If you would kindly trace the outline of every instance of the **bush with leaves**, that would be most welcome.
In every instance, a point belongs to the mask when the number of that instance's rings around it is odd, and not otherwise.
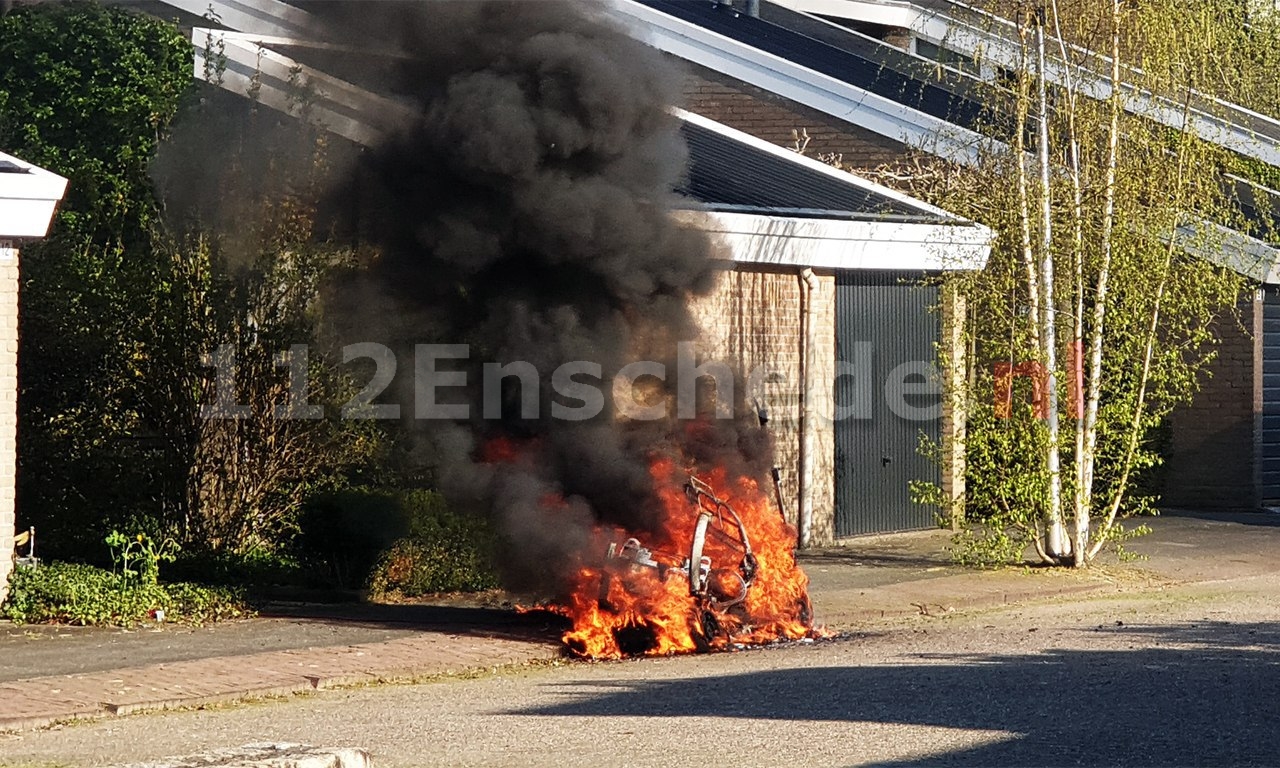
[[[224,587],[207,587],[188,583],[166,584],[141,582],[136,579],[84,564],[55,563],[45,566],[19,566],[11,576],[8,596],[0,611],[0,615],[16,623],[62,623],[78,625],[134,626],[152,620],[162,611],[166,622],[197,624],[252,615],[252,609],[241,592]]]
[[[493,560],[495,533],[486,520],[452,512],[440,495],[430,491],[408,491],[397,495],[408,533],[379,558],[368,580],[369,593],[375,598],[412,597],[441,592],[472,592],[495,588],[500,584]]]

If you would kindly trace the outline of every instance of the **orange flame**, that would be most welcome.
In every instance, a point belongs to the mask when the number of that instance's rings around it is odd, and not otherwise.
[[[710,559],[709,582],[711,591],[730,596],[717,604],[691,594],[687,564],[699,512],[684,491],[689,474],[668,457],[653,459],[650,470],[660,501],[656,531],[636,532],[602,528],[596,531],[601,561],[580,567],[571,577],[570,597],[548,607],[572,620],[573,626],[562,638],[573,652],[592,658],[617,658],[628,655],[663,655],[806,637],[812,634],[806,576],[794,558],[795,529],[782,519],[771,498],[752,478],[730,476],[722,467],[702,477],[741,518],[757,563],[752,584],[747,589],[738,569],[743,550],[735,526],[710,530],[702,553]],[[652,551],[656,567],[603,557],[610,542],[620,543],[634,537]],[[745,589],[745,599],[725,608]]]

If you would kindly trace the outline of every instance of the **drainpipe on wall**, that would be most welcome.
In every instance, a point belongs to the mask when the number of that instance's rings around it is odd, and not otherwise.
[[[813,320],[812,306],[815,294],[821,284],[811,268],[805,268],[800,273],[804,293],[801,314],[803,341],[803,404],[801,424],[800,471],[800,506],[798,518],[798,544],[801,549],[811,545],[817,446],[817,412],[814,394],[818,391],[816,376],[816,351],[818,347],[817,324]]]
[[[746,15],[753,18],[759,18],[760,5],[759,0],[746,0]]]

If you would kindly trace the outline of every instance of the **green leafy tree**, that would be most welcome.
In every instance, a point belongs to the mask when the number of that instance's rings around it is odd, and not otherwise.
[[[0,147],[69,178],[69,189],[48,239],[24,250],[21,291],[19,514],[24,524],[34,523],[53,535],[45,538],[57,549],[97,552],[108,519],[160,514],[163,504],[149,440],[135,429],[141,405],[131,387],[138,334],[152,322],[144,298],[164,282],[169,263],[151,248],[150,236],[161,212],[148,176],[148,163],[190,87],[191,46],[174,26],[122,10],[88,3],[61,3],[19,7],[0,19]]]
[[[173,536],[188,551],[208,548],[238,552],[273,550],[291,538],[305,496],[359,479],[383,445],[376,423],[340,420],[338,407],[355,390],[317,346],[308,359],[279,357],[295,345],[314,346],[321,312],[317,297],[326,274],[351,262],[352,251],[327,245],[313,230],[319,193],[328,180],[330,150],[324,134],[295,121],[263,116],[242,98],[230,103],[191,84],[192,47],[171,24],[115,8],[75,2],[24,7],[0,19],[0,144],[71,179],[71,192],[47,241],[23,253],[20,516],[45,531],[54,555],[94,557],[107,530],[137,530],[158,541]],[[222,398],[245,407],[243,418],[209,418],[204,408]],[[320,418],[295,418],[278,410],[303,395],[321,411]],[[218,391],[218,349],[235,359],[226,392]]]
[[[1224,251],[1221,224],[1252,230],[1226,189],[1220,172],[1239,162],[1235,155],[1186,131],[1173,130],[1142,115],[1140,100],[1158,99],[1174,114],[1215,108],[1198,93],[1215,93],[1217,77],[1246,65],[1233,46],[1217,46],[1225,35],[1240,41],[1242,32],[1227,30],[1208,4],[1151,0],[1137,4],[1114,0],[996,2],[993,9],[1014,21],[1016,62],[989,92],[997,113],[1016,117],[1001,135],[1012,151],[990,154],[977,168],[918,175],[917,191],[994,227],[999,236],[987,271],[956,279],[968,299],[974,370],[966,386],[970,404],[965,509],[972,526],[960,535],[963,556],[979,562],[1018,560],[1028,545],[1047,563],[1087,565],[1104,547],[1127,538],[1121,519],[1152,510],[1154,500],[1142,480],[1159,462],[1158,434],[1172,408],[1191,397],[1213,354],[1215,322],[1230,322],[1243,288],[1242,278],[1201,256]],[[1033,404],[1028,380],[1012,382],[999,368],[1020,365],[1040,384],[1042,402]],[[1254,72],[1240,77],[1260,84],[1267,79]],[[935,488],[925,497],[942,501]]]

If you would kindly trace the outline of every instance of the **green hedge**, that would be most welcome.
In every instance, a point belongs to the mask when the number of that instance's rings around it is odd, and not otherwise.
[[[46,566],[18,567],[11,577],[8,599],[0,608],[0,615],[17,623],[61,623],[81,625],[132,626],[151,620],[155,610],[163,610],[165,622],[197,624],[252,615],[253,611],[240,591],[222,587],[208,587],[187,583],[145,584],[106,570],[83,564],[55,563]]]

